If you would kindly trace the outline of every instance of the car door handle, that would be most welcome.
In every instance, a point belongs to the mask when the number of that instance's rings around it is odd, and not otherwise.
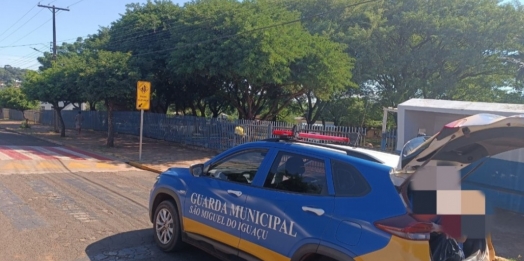
[[[239,197],[243,194],[242,193],[241,191],[232,190],[228,190],[226,191],[230,194],[237,195],[235,196]]]
[[[302,210],[306,212],[310,212],[314,213],[319,216],[321,216],[326,212],[322,209],[318,208],[313,208],[305,206],[304,207],[303,205]]]

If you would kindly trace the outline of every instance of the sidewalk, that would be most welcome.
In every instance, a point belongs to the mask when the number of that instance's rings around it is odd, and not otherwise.
[[[163,171],[171,167],[187,167],[196,163],[202,163],[218,153],[199,148],[188,147],[175,143],[147,138],[143,138],[142,151],[142,161],[138,162],[139,154],[139,137],[130,135],[119,134],[115,136],[115,147],[111,148],[105,146],[107,133],[87,130],[82,130],[82,134],[78,135],[76,131],[70,130],[66,130],[66,138],[61,138],[59,133],[55,133],[51,126],[35,125],[31,125],[31,129],[20,129],[20,121],[12,121],[0,120],[0,129],[7,129],[41,138],[57,144],[69,146],[89,151],[129,163],[135,166],[142,165],[149,169],[159,171]]]

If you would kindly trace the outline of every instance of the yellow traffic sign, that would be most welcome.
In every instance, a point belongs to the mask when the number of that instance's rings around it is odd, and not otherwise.
[[[151,83],[146,81],[138,81],[137,84],[136,108],[138,110],[149,110],[150,108],[150,99],[151,87]]]

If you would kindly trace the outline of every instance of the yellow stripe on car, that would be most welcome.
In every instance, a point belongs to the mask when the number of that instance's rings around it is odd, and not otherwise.
[[[355,258],[355,261],[374,261],[378,260],[399,261],[430,261],[430,249],[428,241],[416,241],[403,239],[395,236],[392,236],[388,244],[383,248],[374,252],[363,255]]]
[[[230,246],[237,248],[258,258],[263,260],[280,261],[289,261],[290,258],[256,244],[250,242],[246,240],[243,240],[238,237],[232,235],[202,223],[186,217],[184,217],[183,220],[184,232],[194,233],[203,236],[204,236]]]

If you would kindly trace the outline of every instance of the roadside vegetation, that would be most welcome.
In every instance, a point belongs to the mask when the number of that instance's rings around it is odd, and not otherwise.
[[[107,110],[109,123],[114,111],[135,109],[136,80],[146,80],[152,83],[151,113],[171,113],[216,118],[222,113],[242,119],[281,120],[291,121],[296,116],[303,116],[310,124],[319,121],[331,121],[340,126],[375,126],[381,123],[383,107],[393,107],[410,98],[424,98],[513,103],[523,103],[523,85],[524,11],[518,1],[501,4],[495,0],[403,0],[397,1],[375,0],[251,0],[247,1],[225,0],[199,0],[179,6],[167,1],[152,1],[145,4],[130,4],[118,20],[87,37],[60,45],[56,60],[48,52],[38,59],[41,65],[39,70],[25,72],[22,89],[27,98],[51,103],[58,113],[69,103],[88,102],[90,110]],[[111,129],[106,144],[113,146]]]

